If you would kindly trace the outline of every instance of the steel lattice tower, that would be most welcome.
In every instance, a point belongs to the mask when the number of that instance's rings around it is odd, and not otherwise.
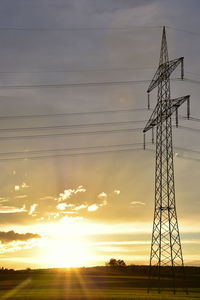
[[[156,276],[160,279],[165,266],[170,266],[174,285],[173,289],[175,294],[175,279],[176,271],[182,269],[184,272],[184,266],[178,223],[176,209],[174,174],[173,152],[172,131],[172,114],[176,112],[176,126],[178,126],[178,109],[181,104],[186,101],[188,110],[187,114],[189,119],[189,96],[182,97],[174,99],[170,99],[170,75],[180,63],[181,67],[181,77],[183,80],[183,57],[169,61],[165,28],[163,27],[159,66],[151,82],[147,91],[148,95],[148,107],[150,106],[149,99],[149,93],[156,87],[158,87],[157,104],[152,114],[143,131],[144,135],[148,130],[152,129],[152,141],[154,140],[153,133],[154,127],[156,127],[156,147],[155,190],[155,207],[154,214],[152,238],[150,258],[150,277],[152,278],[154,272],[156,272]],[[159,286],[159,293],[160,291],[160,284]]]

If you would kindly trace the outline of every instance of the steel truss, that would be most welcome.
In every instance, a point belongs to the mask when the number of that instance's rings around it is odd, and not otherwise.
[[[156,127],[156,157],[155,180],[155,205],[151,248],[150,259],[150,287],[152,287],[152,282],[153,278],[158,278],[160,283],[159,286],[159,293],[161,290],[161,278],[164,272],[170,268],[172,276],[173,288],[174,294],[176,290],[176,284],[181,275],[184,280],[184,265],[180,237],[176,209],[175,194],[174,171],[172,133],[172,114],[176,112],[176,124],[178,127],[178,108],[186,101],[188,110],[187,114],[188,118],[190,114],[189,105],[190,96],[186,96],[174,99],[170,99],[170,77],[173,71],[180,65],[181,67],[181,79],[184,75],[183,66],[183,57],[169,61],[165,27],[163,29],[159,66],[148,88],[148,107],[150,106],[150,102],[149,94],[154,88],[158,87],[158,93],[157,104],[152,114],[143,131],[145,133],[151,129],[153,134],[154,127]],[[175,276],[178,271],[179,275]],[[155,140],[153,136],[152,142]]]

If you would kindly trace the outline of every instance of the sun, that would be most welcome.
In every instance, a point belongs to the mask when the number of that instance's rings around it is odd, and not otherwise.
[[[84,243],[80,240],[76,240],[76,241],[70,239],[64,240],[66,239],[56,239],[49,241],[47,247],[48,249],[46,255],[46,262],[49,266],[62,268],[67,267],[78,267],[83,266],[87,264],[88,256],[86,252],[86,248]]]
[[[50,230],[51,232],[45,240],[44,244],[41,250],[40,260],[42,264],[44,264],[49,267],[57,267],[61,268],[72,267],[79,267],[87,265],[89,261],[90,257],[89,249],[87,241],[85,237],[82,233],[81,229],[76,222],[64,223],[63,222],[58,224],[53,227],[51,224]]]

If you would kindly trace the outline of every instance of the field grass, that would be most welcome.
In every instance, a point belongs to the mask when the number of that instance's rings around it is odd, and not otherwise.
[[[158,292],[157,286],[155,286],[157,281],[154,282],[154,288],[147,294],[148,277],[124,272],[117,270],[115,272],[104,269],[92,269],[57,270],[47,270],[12,272],[1,272],[0,277],[0,299],[41,300],[81,300],[85,299],[94,300],[106,299],[111,300],[111,299],[122,300],[129,299],[153,300],[164,299],[184,300],[188,299],[195,300],[200,299],[200,286],[199,288],[200,278],[198,275],[194,275],[189,281],[189,293],[187,296],[181,288],[177,288],[175,296],[173,293],[172,288],[170,285],[171,280],[168,278],[163,279],[161,283],[162,286],[160,295]]]

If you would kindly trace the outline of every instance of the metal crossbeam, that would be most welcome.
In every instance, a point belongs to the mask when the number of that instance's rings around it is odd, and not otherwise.
[[[190,100],[190,96],[188,95],[186,96],[173,99],[170,100],[170,105],[167,105],[167,101],[169,100],[165,100],[163,103],[159,102],[157,104],[152,114],[143,131],[144,133],[151,129],[155,126],[162,122],[166,121],[166,119],[172,115],[186,100],[187,102]],[[159,117],[158,112],[160,110],[161,118]],[[189,110],[188,112],[188,119],[189,117]]]
[[[181,78],[182,80],[184,75],[183,66],[184,59],[185,58],[181,57],[180,58],[172,60],[171,61],[160,64],[152,80],[147,91],[147,93],[149,93],[163,81],[163,78],[169,78],[172,72],[177,68],[180,63],[181,65]]]

